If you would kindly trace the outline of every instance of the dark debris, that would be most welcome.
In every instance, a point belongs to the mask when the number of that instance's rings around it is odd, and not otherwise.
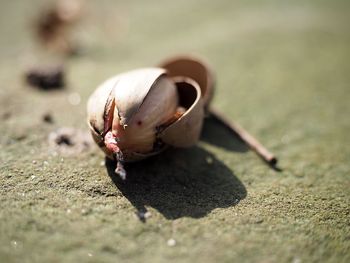
[[[28,70],[25,75],[25,79],[28,84],[33,87],[39,88],[41,90],[45,90],[45,91],[49,90],[60,89],[64,88],[65,84],[65,75],[64,70],[62,65],[56,66],[58,65],[54,65],[54,66],[43,67],[45,66],[33,68]]]

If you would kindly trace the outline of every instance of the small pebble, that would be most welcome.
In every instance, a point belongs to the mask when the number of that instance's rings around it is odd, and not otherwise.
[[[17,242],[16,240],[12,240],[11,243],[12,246],[16,248],[17,248],[18,243]]]
[[[43,121],[47,123],[52,124],[54,122],[53,119],[52,115],[49,113],[45,113],[42,118]]]
[[[176,245],[176,240],[175,240],[171,238],[171,240],[170,238],[167,242],[167,245],[170,247],[172,247]]]
[[[142,211],[138,211],[137,210],[136,215],[138,218],[139,219],[143,222],[147,221],[145,220],[151,217],[152,216],[150,212],[148,211],[144,212]]]
[[[212,157],[208,156],[207,158],[206,156],[206,161],[208,164],[212,164],[213,162],[213,161]]]
[[[151,214],[148,210],[145,214],[144,212],[144,217],[147,219],[151,217]]]

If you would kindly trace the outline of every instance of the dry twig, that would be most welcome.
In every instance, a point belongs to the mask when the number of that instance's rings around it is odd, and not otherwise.
[[[214,108],[210,108],[209,112],[218,120],[235,133],[253,150],[265,161],[272,166],[276,166],[277,162],[277,158],[270,152],[255,138],[239,125],[228,118],[225,115]]]

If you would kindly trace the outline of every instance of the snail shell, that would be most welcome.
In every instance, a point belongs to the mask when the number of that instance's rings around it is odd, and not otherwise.
[[[106,154],[110,158],[125,162],[137,161],[156,154],[164,150],[167,146],[188,147],[196,143],[199,137],[204,116],[203,103],[201,96],[201,89],[195,81],[189,78],[180,77],[176,78],[169,78],[165,69],[161,68],[145,68],[124,73],[111,78],[104,82],[90,97],[88,103],[88,123],[94,140]],[[179,109],[184,109],[181,115],[177,114]]]

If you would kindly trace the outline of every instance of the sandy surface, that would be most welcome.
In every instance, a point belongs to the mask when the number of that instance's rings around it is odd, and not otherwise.
[[[67,86],[64,90],[44,92],[25,86],[22,75],[29,64],[58,62],[62,58],[44,51],[32,36],[32,21],[44,1],[1,1],[0,6],[0,184],[0,262],[7,262],[316,262],[350,262],[350,155],[349,140],[350,118],[350,60],[349,1],[202,1],[137,1],[118,3],[111,1],[88,1],[85,17],[75,30],[74,37],[81,46],[80,55],[65,59]],[[49,134],[61,127],[71,127],[87,133],[85,108],[88,96],[100,82],[117,73],[134,68],[154,65],[164,58],[175,53],[194,53],[207,59],[217,73],[218,86],[213,104],[254,134],[280,158],[281,173],[272,170],[241,142],[212,119],[206,121],[201,141],[192,149],[167,151],[162,155],[129,167],[129,181],[122,182],[112,174],[113,164],[105,161],[102,153],[94,146],[75,152],[66,153],[53,148],[48,141]],[[51,114],[53,123],[42,121],[47,112]]]

